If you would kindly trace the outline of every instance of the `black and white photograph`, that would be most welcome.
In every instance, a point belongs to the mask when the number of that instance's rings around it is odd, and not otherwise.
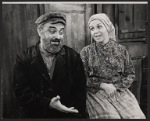
[[[150,115],[148,104],[149,100],[148,93],[148,70],[149,72],[148,61],[149,56],[148,49],[148,2],[144,1],[138,2],[102,2],[98,1],[88,2],[85,1],[81,2],[41,2],[6,2],[2,1],[2,38],[0,42],[0,53],[1,57],[0,62],[0,94],[0,115],[1,119],[148,119]]]

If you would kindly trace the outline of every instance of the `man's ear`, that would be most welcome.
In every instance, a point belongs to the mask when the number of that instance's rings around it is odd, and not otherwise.
[[[37,27],[37,31],[39,35],[40,36],[41,36],[42,28],[41,27]]]

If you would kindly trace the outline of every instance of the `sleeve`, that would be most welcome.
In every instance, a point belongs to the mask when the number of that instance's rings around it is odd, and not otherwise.
[[[99,78],[95,76],[89,76],[89,72],[90,70],[88,64],[88,57],[89,53],[84,49],[86,48],[82,49],[82,52],[81,50],[80,54],[83,64],[84,68],[87,81],[86,86],[87,84],[87,90],[88,90],[93,93],[95,93],[100,90],[100,84],[104,81],[99,81]]]
[[[71,98],[72,102],[71,100],[72,104],[71,105],[78,109],[79,113],[78,117],[80,118],[84,118],[87,117],[86,108],[86,79],[85,75],[82,61],[79,54],[78,54],[75,60],[73,74],[73,78],[74,80],[72,92],[73,92],[72,95],[72,100]]]
[[[124,52],[124,58],[125,56],[124,61],[124,71],[120,74],[121,78],[120,77],[121,81],[120,80],[116,83],[113,85],[119,90],[123,90],[129,88],[133,82],[135,77],[135,70],[133,65],[129,54],[126,48]]]
[[[43,95],[37,93],[33,91],[29,84],[30,83],[29,80],[27,72],[28,63],[29,63],[25,56],[22,54],[21,56],[17,55],[16,60],[16,62],[14,66],[14,70],[13,77],[14,79],[13,84],[14,92],[17,98],[21,103],[24,106],[30,108],[39,107],[40,110],[45,110],[49,108],[49,103],[51,99],[43,96]]]

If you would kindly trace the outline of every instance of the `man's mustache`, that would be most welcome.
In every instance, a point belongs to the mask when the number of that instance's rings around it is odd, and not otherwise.
[[[62,39],[55,38],[50,40],[52,41],[50,42],[60,42],[61,40]]]

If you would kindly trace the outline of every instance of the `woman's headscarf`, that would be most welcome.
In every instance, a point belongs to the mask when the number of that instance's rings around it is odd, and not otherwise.
[[[91,21],[95,20],[99,20],[103,23],[106,28],[108,32],[109,38],[115,41],[116,41],[115,30],[115,28],[107,15],[103,13],[98,13],[100,14],[95,14],[91,16],[88,22],[88,26],[89,25]]]

